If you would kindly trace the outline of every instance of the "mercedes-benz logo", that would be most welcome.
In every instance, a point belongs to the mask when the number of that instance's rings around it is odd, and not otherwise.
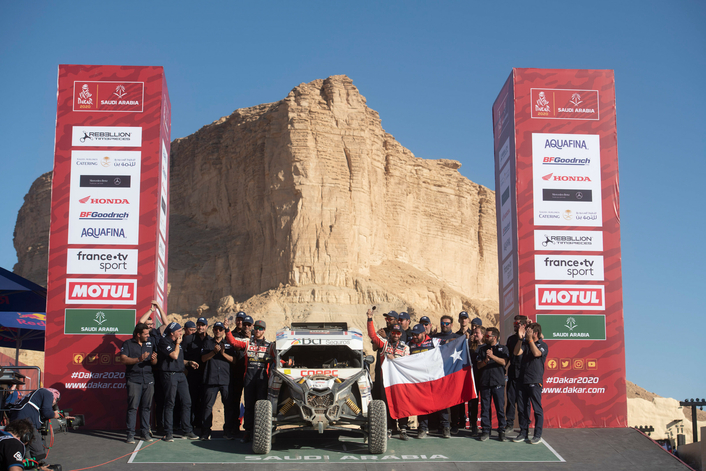
[[[583,196],[582,192],[577,192],[576,194],[576,198],[578,199],[582,199],[583,197]]]
[[[121,178],[117,177],[114,179],[114,183],[116,186],[120,186],[122,181]]]

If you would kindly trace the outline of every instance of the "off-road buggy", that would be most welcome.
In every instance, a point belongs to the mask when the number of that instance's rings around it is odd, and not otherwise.
[[[373,454],[383,454],[387,448],[386,404],[382,401],[371,399],[372,384],[369,368],[375,357],[365,355],[363,349],[363,334],[357,329],[348,329],[347,323],[308,323],[293,323],[290,328],[279,329],[276,338],[276,356],[269,380],[268,399],[257,401],[255,408],[255,419],[252,448],[254,453],[265,454],[271,450],[273,434],[294,428],[314,429],[321,433],[327,430],[357,430],[349,426],[357,426],[367,441],[369,452]]]

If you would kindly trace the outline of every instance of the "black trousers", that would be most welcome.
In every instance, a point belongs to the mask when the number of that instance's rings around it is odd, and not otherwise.
[[[518,395],[518,390],[519,386],[518,379],[508,378],[506,389],[506,407],[505,411],[506,419],[506,423],[511,426],[514,426],[515,419],[515,415],[516,407],[519,408]]]
[[[499,430],[504,431],[506,423],[504,411],[505,401],[505,395],[504,386],[498,386],[492,387],[481,388],[480,392],[481,396],[481,425],[483,429],[483,433],[490,433],[492,425],[491,416],[491,401],[494,402],[496,414],[498,421]]]
[[[154,382],[150,383],[134,383],[128,380],[126,385],[128,396],[128,404],[126,416],[127,436],[135,436],[135,431],[137,414],[138,408],[140,412],[140,427],[142,436],[146,436],[149,432],[150,416],[152,401],[154,393]]]
[[[229,403],[231,404],[232,412],[232,419],[229,423],[227,416],[224,430],[225,432],[233,434],[239,431],[241,425],[240,420],[240,405],[243,392],[244,382],[245,366],[244,365],[236,365],[231,369],[229,389]]]
[[[163,417],[165,432],[168,435],[173,434],[174,426],[174,411],[177,395],[179,396],[180,404],[180,418],[182,425],[182,429],[185,434],[193,432],[190,419],[191,411],[191,398],[189,392],[188,383],[183,372],[162,372],[162,379],[164,391],[164,412]]]
[[[451,407],[451,427],[457,427],[460,429],[465,429],[467,416],[466,409],[466,402],[459,404]]]
[[[479,398],[475,398],[468,402],[468,407],[469,421],[472,431],[475,432],[478,430],[478,412]]]
[[[43,460],[47,454],[47,450],[44,445],[41,433],[32,424],[33,432],[33,437],[29,444],[25,449],[25,457],[33,458],[39,461]]]
[[[162,432],[164,429],[163,415],[164,413],[164,391],[162,377],[162,372],[159,370],[153,370],[154,378],[155,378],[154,387],[153,402],[155,406],[155,421],[154,419],[155,430]]]
[[[191,401],[191,408],[190,423],[192,427],[197,428],[202,426],[203,407],[202,403],[203,391],[202,393],[203,370],[202,372],[203,365],[201,365],[199,369],[195,370],[189,368],[188,371],[187,379]]]
[[[529,429],[531,409],[534,409],[535,428],[534,429],[534,437],[541,437],[543,429],[543,410],[541,402],[542,396],[542,385],[537,382],[532,384],[524,384],[519,391],[519,401],[520,406],[518,409],[521,433],[527,434]]]
[[[440,427],[445,428],[450,427],[450,414],[449,407],[436,412],[429,414],[418,416],[419,426],[418,428],[421,430],[429,430],[429,420],[433,415],[438,414],[439,418],[439,423]]]
[[[252,431],[254,426],[255,404],[258,400],[267,399],[268,379],[266,376],[263,378],[254,378],[244,385],[245,406],[244,423],[244,427],[246,431]]]
[[[231,402],[229,400],[229,389],[228,385],[203,385],[203,393],[201,402],[202,406],[202,414],[200,420],[202,433],[200,434],[204,435],[211,432],[213,418],[212,409],[218,394],[220,392],[222,402],[224,406],[224,413],[225,419],[224,430],[228,432],[229,418],[232,422],[232,408]]]

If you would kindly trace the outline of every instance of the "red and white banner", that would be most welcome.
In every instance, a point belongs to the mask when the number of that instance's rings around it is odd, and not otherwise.
[[[169,190],[170,103],[162,67],[144,67],[61,65],[59,69],[54,171],[52,193],[46,329],[45,385],[62,391],[62,407],[86,414],[88,427],[120,430],[125,427],[125,366],[120,363],[119,351],[123,341],[131,337],[137,318],[149,308],[152,300],[158,300],[166,312]]]
[[[550,351],[545,366],[543,401],[546,427],[622,427],[627,425],[620,237],[619,190],[614,76],[611,70],[570,70],[514,69],[493,105],[498,242],[500,325],[504,340],[513,333],[513,317],[519,313],[540,324]]]
[[[397,358],[393,360],[387,359],[382,363],[383,381],[388,401],[390,416],[395,419],[432,413],[470,400],[477,397],[466,337],[462,337],[422,353]]]

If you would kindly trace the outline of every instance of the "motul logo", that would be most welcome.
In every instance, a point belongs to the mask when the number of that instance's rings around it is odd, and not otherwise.
[[[89,196],[79,199],[79,202],[83,204],[89,203],[90,204],[130,204],[127,199],[103,199],[101,198],[97,199],[93,199]]]
[[[550,181],[574,182],[591,182],[590,178],[586,176],[565,176],[553,175],[553,173],[548,174],[541,178],[546,181],[552,180]]]
[[[576,285],[536,285],[535,289],[536,305],[537,310],[605,310],[604,286]]]
[[[66,287],[66,304],[98,304],[102,305],[125,304],[136,304],[136,280],[93,279],[68,279]]]

